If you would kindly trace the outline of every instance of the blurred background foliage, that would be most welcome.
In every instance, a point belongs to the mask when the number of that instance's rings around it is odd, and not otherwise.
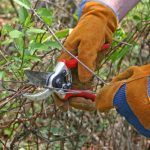
[[[52,71],[56,63],[56,57],[59,55],[61,48],[47,29],[45,24],[49,25],[53,30],[59,39],[63,42],[71,30],[76,24],[78,20],[77,10],[80,0],[31,0],[0,0],[0,85],[0,149],[7,149],[32,150],[36,149],[69,150],[87,149],[92,150],[144,150],[148,148],[150,141],[137,133],[130,125],[113,110],[108,113],[91,112],[93,113],[80,111],[73,109],[68,110],[68,112],[63,113],[55,106],[53,101],[51,98],[38,102],[32,102],[22,97],[22,93],[28,90],[34,91],[35,89],[27,84],[26,83],[26,78],[24,74],[24,69],[31,69],[41,71]],[[105,58],[100,64],[100,68],[97,72],[98,75],[108,82],[117,74],[121,71],[133,65],[141,65],[150,63],[150,0],[143,0],[123,19],[114,35],[112,45]],[[42,23],[35,14],[35,12],[43,19]],[[95,81],[98,87],[102,86],[99,81]],[[31,8],[35,9],[34,13]]]

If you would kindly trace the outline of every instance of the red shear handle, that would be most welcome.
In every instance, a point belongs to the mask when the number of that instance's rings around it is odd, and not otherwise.
[[[66,65],[68,69],[72,69],[77,67],[78,61],[74,58],[69,60],[63,60],[65,59],[61,60],[62,63],[63,61]],[[110,44],[104,44],[100,50],[101,51],[108,50],[106,49],[110,48]]]
[[[80,91],[76,93],[68,93],[66,94],[64,99],[67,100],[72,97],[83,97],[87,99],[92,99],[90,100],[95,101],[96,95],[92,93],[86,92],[82,92]]]

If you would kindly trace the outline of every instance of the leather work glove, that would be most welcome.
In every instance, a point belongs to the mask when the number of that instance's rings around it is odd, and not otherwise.
[[[115,15],[113,11],[108,7],[98,2],[86,2],[82,14],[79,21],[77,25],[72,32],[65,41],[64,46],[69,51],[76,56],[78,56],[78,59],[84,63],[87,66],[94,71],[96,70],[96,63],[98,58],[97,57],[101,47],[106,43],[111,43],[112,41],[112,35],[115,30],[117,27],[117,20]],[[79,80],[83,83],[87,82],[91,79],[93,75],[86,69],[82,66],[83,65],[78,64],[78,72]],[[69,54],[62,50],[62,52],[59,58],[59,60],[66,59],[64,60],[69,60],[72,58]]]
[[[114,107],[115,107],[118,113],[125,117],[128,122],[132,125],[142,134],[150,138],[150,64],[140,67],[135,66],[131,67],[122,73],[118,75],[114,78],[110,84],[101,89],[96,98],[96,106],[99,111],[106,111]]]
[[[104,43],[111,43],[112,41],[112,35],[115,30],[117,27],[117,20],[115,15],[113,11],[108,7],[98,2],[86,2],[83,8],[82,14],[79,21],[77,25],[71,33],[66,40],[64,44],[65,48],[80,59],[87,66],[94,71],[96,70],[97,64],[103,56],[104,52],[100,51],[100,49]],[[78,64],[78,69],[73,71],[72,73],[73,77],[73,89],[84,90],[92,90],[92,84],[93,75],[82,66],[83,65]],[[93,109],[93,102],[90,101],[92,100],[87,100],[86,103],[84,98],[80,98],[80,100],[77,98],[72,98],[68,100],[69,105],[79,109],[86,110],[95,110],[95,106]],[[69,54],[62,50],[62,52],[58,60],[63,60],[61,59],[69,60],[72,58]],[[60,99],[55,95],[53,95],[53,97],[57,105],[57,106],[61,106],[63,109],[63,105],[68,102],[64,102],[64,101]],[[65,106],[67,107],[63,110],[67,110],[68,106]]]

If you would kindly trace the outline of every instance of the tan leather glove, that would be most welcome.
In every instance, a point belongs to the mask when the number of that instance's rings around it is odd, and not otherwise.
[[[110,84],[101,89],[96,98],[96,106],[98,110],[102,111],[106,111],[114,107],[115,107],[118,112],[119,113],[126,118],[127,121],[131,124],[142,134],[148,137],[150,137],[150,64],[141,67],[137,67],[135,66],[128,69],[114,78]]]
[[[112,35],[115,30],[117,27],[117,20],[115,15],[112,10],[108,7],[104,5],[97,2],[87,2],[84,7],[82,15],[77,25],[72,32],[68,37],[65,42],[64,45],[66,49],[76,56],[86,65],[95,72],[96,67],[97,57],[101,47],[102,47],[104,43],[111,43],[112,41]],[[83,83],[87,82],[91,79],[93,75],[82,66],[83,65],[78,64],[78,72],[79,80]],[[64,59],[68,60],[72,58],[71,57],[70,55],[64,51],[62,51],[61,56],[60,54],[59,60]]]
[[[91,69],[95,71],[98,61],[102,58],[104,54],[100,50],[100,49],[104,43],[111,43],[112,41],[112,35],[115,30],[117,27],[117,20],[115,15],[111,9],[104,5],[97,2],[87,2],[84,7],[82,15],[77,25],[72,32],[68,37],[65,42],[64,45],[70,52],[76,56],[86,65]],[[93,75],[82,66],[78,63],[78,70],[73,70],[72,75],[73,73],[73,89],[84,90],[92,90],[92,79]],[[79,109],[86,110],[95,110],[94,104],[90,100],[86,100],[86,102],[84,98],[71,98],[68,102],[64,102],[64,100],[59,99],[57,95],[53,95],[53,99],[54,98],[57,105],[58,106],[65,110],[69,109],[68,105],[72,106]],[[63,50],[58,60],[66,59],[64,60],[70,60],[71,58],[72,57],[65,52]]]

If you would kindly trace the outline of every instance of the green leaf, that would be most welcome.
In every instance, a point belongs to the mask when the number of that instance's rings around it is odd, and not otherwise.
[[[8,45],[13,42],[13,39],[7,39],[0,44],[4,45]]]
[[[60,150],[61,149],[61,145],[59,144],[55,144],[54,146],[54,150]]]
[[[7,24],[3,26],[2,31],[1,30],[2,35],[4,35],[8,33],[13,30],[13,27],[11,25]]]
[[[140,16],[136,15],[134,15],[133,18],[137,21],[141,21],[141,20]]]
[[[14,30],[10,32],[9,35],[10,37],[14,39],[17,38],[23,37],[25,35],[23,33],[17,30]]]
[[[7,61],[5,59],[1,59],[0,62],[0,66],[4,65]]]
[[[67,36],[68,36],[70,29],[64,29],[66,30],[62,30],[55,33],[56,35],[59,39],[64,38]]]
[[[51,129],[51,132],[55,135],[59,134],[60,132],[60,128],[55,127]]]
[[[43,29],[33,28],[33,27],[27,30],[28,35],[29,34],[33,34],[34,33],[39,34],[47,32]]]
[[[30,48],[32,52],[36,50],[44,50],[48,49],[48,45],[40,43],[34,42],[33,42],[29,45],[29,49]]]
[[[16,3],[23,7],[27,9],[30,9],[31,8],[31,4],[30,1],[26,0],[14,0]]]
[[[4,131],[5,135],[9,136],[10,138],[12,131],[12,129],[10,128],[5,128]]]
[[[45,8],[39,8],[37,11],[40,16],[43,20],[44,22],[50,26],[52,23],[52,10]]]
[[[111,59],[113,63],[118,60],[125,56],[128,52],[130,48],[128,47],[130,46],[126,46],[122,49],[120,49],[111,55],[110,59]]]
[[[31,15],[28,15],[24,23],[24,26],[29,28],[29,27],[33,26],[33,22],[31,20]]]
[[[50,51],[50,49],[61,49],[61,47],[57,42],[53,41],[48,41],[43,43],[33,42],[29,44],[29,48],[32,54],[35,50],[42,51]]]
[[[75,12],[73,15],[74,21],[78,22],[79,19],[77,14]]]
[[[61,48],[61,47],[58,42],[54,41],[48,41],[44,43],[47,45],[48,45],[48,47],[55,49],[55,48],[60,50]]]
[[[21,7],[19,11],[19,19],[22,24],[24,24],[28,16],[28,11],[23,7]]]
[[[22,37],[18,37],[20,38],[15,39],[16,45],[21,53],[21,55],[24,48],[24,41]]]
[[[123,28],[118,28],[114,34],[113,35],[113,39],[116,39],[121,41],[123,39],[127,38],[128,35],[127,34],[124,30]]]

